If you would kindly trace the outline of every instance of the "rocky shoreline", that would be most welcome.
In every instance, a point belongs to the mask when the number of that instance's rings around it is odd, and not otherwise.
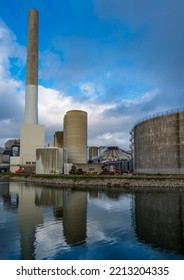
[[[59,187],[82,188],[114,189],[127,190],[140,190],[145,189],[143,190],[149,189],[147,190],[155,189],[159,190],[166,189],[184,189],[184,178],[168,178],[170,177],[162,178],[138,178],[134,177],[126,178],[113,178],[115,177],[107,178],[97,178],[93,177],[89,178],[82,177],[72,178],[73,177],[65,178],[60,178],[55,177],[49,178],[29,176],[26,177],[22,176],[17,176],[9,178],[9,180],[14,181],[20,181],[40,184],[43,185]]]

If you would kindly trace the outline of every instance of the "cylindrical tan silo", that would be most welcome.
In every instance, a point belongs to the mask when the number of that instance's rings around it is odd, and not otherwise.
[[[87,112],[79,110],[72,110],[67,112],[64,118],[64,148],[67,149],[68,159],[68,163],[87,163]]]
[[[92,146],[90,146],[89,149],[89,158],[90,160],[97,156],[98,154],[98,147]]]
[[[63,144],[64,148],[66,148],[66,144],[67,142],[66,141],[67,137],[66,139],[67,131],[66,119],[66,115],[65,114],[63,121],[63,128],[64,132],[63,139]]]
[[[56,131],[54,135],[54,147],[63,148],[63,131]]]

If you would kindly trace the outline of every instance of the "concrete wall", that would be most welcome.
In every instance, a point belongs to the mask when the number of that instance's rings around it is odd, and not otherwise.
[[[59,174],[63,173],[63,149],[57,148],[41,148],[36,150],[36,174]]]
[[[10,157],[10,172],[15,173],[15,171],[19,169],[20,163],[20,157],[19,157],[14,156]]]
[[[45,135],[44,131],[44,127],[43,125],[27,124],[23,124],[22,126],[21,124],[20,137],[20,163],[23,164],[28,164],[29,161],[31,164],[35,162],[36,164],[36,149],[40,147],[44,147],[44,139]]]
[[[97,174],[95,173],[99,174],[103,171],[102,170],[101,164],[74,164],[76,163],[72,164],[78,169],[82,169],[83,172],[94,174],[93,173]]]
[[[134,168],[135,172],[140,173],[149,173],[154,174],[158,173],[163,174],[184,174],[184,112],[176,112],[176,113],[164,115],[146,120],[138,124],[134,128]]]
[[[73,164],[71,163],[64,163],[64,174],[68,175],[69,173],[70,175],[70,171],[72,168]]]

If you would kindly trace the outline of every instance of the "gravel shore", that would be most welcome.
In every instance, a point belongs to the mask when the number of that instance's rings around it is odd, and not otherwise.
[[[74,177],[64,178],[58,177],[46,178],[30,176],[24,177],[25,176],[11,177],[10,181],[19,181],[30,182],[45,185],[62,187],[66,187],[95,188],[99,188],[122,189],[127,190],[156,189],[160,190],[163,189],[174,189],[178,188],[180,189],[184,189],[184,178],[171,178],[167,177],[158,179],[158,177],[154,178],[137,178],[133,176],[129,178],[117,178],[112,177],[108,178],[102,177],[103,178],[87,177],[89,178],[83,177]]]

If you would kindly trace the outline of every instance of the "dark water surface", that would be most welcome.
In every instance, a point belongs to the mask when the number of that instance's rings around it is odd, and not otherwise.
[[[184,259],[184,192],[180,190],[175,191],[139,192],[125,193],[121,192],[89,191],[81,191],[51,187],[47,187],[20,182],[0,182],[0,260],[27,259],[51,259],[55,260],[64,259],[97,260],[124,259],[128,260],[137,259],[157,260],[172,259]]]

